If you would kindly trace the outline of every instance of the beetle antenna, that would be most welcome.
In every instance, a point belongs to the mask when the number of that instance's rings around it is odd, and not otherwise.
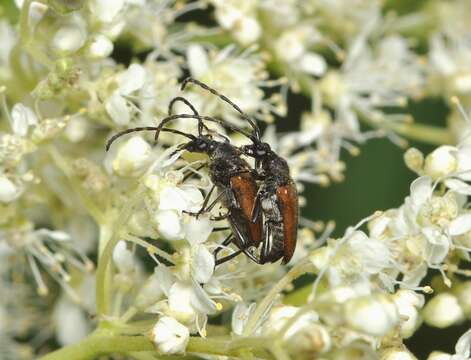
[[[221,119],[217,119],[209,116],[194,115],[188,114],[174,114],[176,115],[171,115],[161,120],[161,121],[155,130],[156,130],[154,141],[157,141],[161,130],[162,130],[165,124],[171,121],[179,118],[194,119],[198,120],[200,122],[207,121],[216,123],[231,131],[240,133],[255,142],[257,141],[257,138],[236,126],[229,123]]]
[[[257,139],[260,139],[260,130],[257,124],[236,104],[227,97],[211,87],[200,81],[190,77],[188,77],[182,82],[181,86],[182,92],[188,83],[192,83],[199,86],[205,90],[220,98],[220,99],[229,104],[242,116],[242,118],[249,122]]]
[[[176,102],[182,102],[190,108],[194,115],[199,115],[198,111],[195,108],[191,102],[185,98],[180,96],[177,96],[171,100],[168,106],[168,115],[172,115],[173,111],[173,106],[174,106]]]
[[[194,115],[199,116],[198,112],[191,102],[185,98],[180,96],[177,96],[170,101],[168,108],[168,115],[171,116],[173,112],[173,107],[176,102],[182,102],[189,107],[192,111]],[[211,130],[200,120],[199,119],[198,126],[198,133],[200,137],[202,134],[203,129],[209,132]]]
[[[150,127],[138,127],[125,130],[119,132],[111,137],[107,142],[106,146],[105,148],[108,152],[113,142],[117,140],[120,137],[127,134],[135,132],[146,131],[154,131],[158,130],[160,131],[169,132],[184,136],[192,140],[196,139],[193,135],[182,132],[178,130],[166,128],[160,129],[154,126]]]

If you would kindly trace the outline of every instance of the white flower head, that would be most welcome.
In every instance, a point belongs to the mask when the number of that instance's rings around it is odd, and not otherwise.
[[[184,352],[188,343],[190,335],[188,328],[173,318],[168,316],[162,316],[154,326],[151,335],[152,340],[160,353],[165,354],[175,354]]]

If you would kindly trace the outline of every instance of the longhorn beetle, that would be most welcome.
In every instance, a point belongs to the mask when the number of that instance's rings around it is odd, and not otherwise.
[[[169,114],[174,103],[180,101],[188,105],[192,110],[194,114],[182,114],[170,115],[162,120],[157,127],[137,127],[122,131],[110,138],[106,146],[107,151],[116,139],[126,134],[139,131],[156,131],[155,137],[157,141],[161,131],[173,133],[187,137],[189,141],[179,146],[177,151],[182,150],[193,152],[206,153],[209,157],[208,165],[210,177],[214,185],[207,195],[200,211],[193,215],[198,215],[209,211],[220,201],[228,210],[228,214],[217,219],[228,218],[232,232],[221,245],[235,244],[239,250],[221,259],[217,260],[217,254],[223,247],[219,247],[215,252],[216,265],[222,264],[243,252],[254,261],[259,261],[249,250],[253,247],[258,247],[262,238],[262,224],[261,215],[254,216],[252,213],[258,188],[253,171],[248,163],[241,156],[240,150],[232,145],[226,140],[222,142],[213,139],[211,135],[202,133],[203,129],[210,130],[204,125],[203,120],[222,123],[220,120],[205,116],[200,116],[190,103],[182,97],[177,97],[169,103]],[[179,118],[198,119],[198,137],[174,129],[164,128],[165,123]],[[216,187],[218,194],[213,202],[208,205],[211,195]]]
[[[225,96],[207,85],[195,79],[187,78],[182,82],[182,91],[188,83],[193,83],[210,92],[232,106],[252,127],[252,134],[248,134],[240,129],[228,124],[222,125],[232,130],[243,134],[251,140],[253,144],[240,147],[242,153],[255,159],[255,166],[258,178],[262,181],[254,202],[254,207],[251,213],[251,220],[255,222],[263,214],[263,231],[262,246],[258,261],[261,265],[268,262],[275,262],[281,258],[285,264],[292,258],[295,250],[297,238],[298,214],[299,209],[297,192],[295,183],[290,174],[289,167],[286,161],[272,150],[269,144],[261,140],[260,131],[256,123],[233,102]]]

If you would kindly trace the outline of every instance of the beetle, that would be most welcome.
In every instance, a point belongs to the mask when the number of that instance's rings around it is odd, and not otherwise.
[[[221,123],[221,121],[207,116],[200,116],[193,107],[189,105],[194,114],[182,114],[170,115],[162,120],[157,127],[136,127],[119,132],[110,138],[106,146],[107,151],[116,139],[126,134],[139,131],[155,131],[156,142],[161,131],[173,133],[187,137],[189,141],[179,146],[177,151],[185,151],[208,154],[209,158],[208,164],[210,177],[214,185],[205,198],[202,208],[198,212],[192,214],[197,216],[205,212],[209,212],[220,201],[228,210],[226,215],[215,219],[219,220],[227,217],[232,232],[224,241],[221,246],[215,250],[216,265],[220,265],[236,256],[242,252],[255,261],[259,260],[251,253],[251,248],[258,248],[262,239],[262,223],[261,214],[255,217],[252,214],[258,189],[254,173],[248,162],[241,157],[242,153],[226,139],[222,141],[214,140],[210,134],[203,134],[203,129],[210,131],[204,124],[203,120]],[[198,119],[198,137],[174,129],[164,128],[165,124],[179,118]],[[217,255],[222,247],[234,243],[239,250],[218,260]],[[188,101],[180,96],[172,100],[169,105],[169,114],[173,105],[176,101],[181,101],[188,105]],[[216,187],[218,194],[212,203],[208,205],[209,200]]]
[[[252,127],[252,133],[248,134],[244,131],[232,125],[226,127],[243,134],[251,140],[253,144],[241,146],[240,150],[244,154],[255,159],[256,175],[261,184],[256,196],[251,214],[251,221],[258,221],[261,213],[263,217],[263,231],[262,246],[257,263],[263,264],[269,262],[275,262],[282,258],[282,263],[287,264],[292,257],[296,248],[299,211],[299,205],[296,184],[290,175],[290,171],[287,161],[274,152],[268,143],[262,141],[259,128],[256,123],[233,102],[225,96],[207,85],[193,78],[186,78],[182,84],[182,91],[188,83],[192,83],[210,92],[232,106]]]

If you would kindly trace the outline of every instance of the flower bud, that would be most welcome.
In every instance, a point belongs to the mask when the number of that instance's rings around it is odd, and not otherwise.
[[[112,257],[115,264],[118,268],[120,272],[125,274],[133,272],[135,267],[134,257],[131,251],[127,247],[125,241],[119,241],[114,248]]]
[[[95,58],[97,59],[104,58],[110,55],[113,50],[113,44],[106,36],[102,35],[97,35],[91,42],[88,48],[88,53],[91,58]]]
[[[399,314],[401,318],[401,322],[400,327],[401,335],[405,338],[412,336],[416,329],[420,326],[421,320],[418,311],[424,304],[424,299],[423,295],[417,294],[416,292],[409,290],[402,289],[393,294],[393,300],[397,307]]]
[[[144,171],[151,159],[152,152],[149,144],[139,136],[135,136],[128,140],[120,147],[112,164],[113,171],[122,176],[138,176]]]
[[[65,24],[58,29],[54,35],[52,39],[52,46],[54,50],[60,53],[72,53],[76,51],[82,47],[85,43],[87,38],[87,32],[83,20],[76,17],[75,21]]]
[[[455,171],[458,165],[457,160],[455,156],[456,148],[451,146],[441,146],[426,157],[425,162],[424,170],[425,174],[430,176],[435,179],[440,177],[445,176]]]
[[[380,360],[417,360],[417,358],[407,350],[395,349],[388,349],[381,355]]]
[[[427,359],[428,360],[452,360],[452,356],[449,354],[442,352],[438,351],[434,351],[432,352],[431,352]]]
[[[175,354],[184,352],[188,343],[190,334],[188,329],[172,317],[162,316],[158,321],[153,328],[151,334],[151,339],[159,351],[164,354]]]
[[[347,301],[344,307],[344,314],[347,324],[354,329],[373,336],[383,336],[389,332],[399,321],[399,315],[395,305],[386,295],[378,294],[380,295],[372,295],[355,298]]]
[[[7,203],[11,202],[16,199],[19,193],[19,191],[16,185],[9,179],[5,176],[0,176],[0,202]]]
[[[419,150],[415,148],[412,147],[407,150],[404,155],[404,160],[407,167],[411,170],[418,174],[422,173],[422,169],[424,164],[424,157],[423,153]]]
[[[172,210],[159,210],[154,217],[154,221],[156,222],[158,231],[161,236],[168,240],[181,240],[184,234],[180,216],[176,211]]]
[[[469,319],[471,318],[471,281],[466,281],[458,286],[456,289],[455,294],[457,297],[459,303],[466,317]]]
[[[449,293],[441,293],[432,298],[426,305],[423,312],[423,318],[428,325],[440,328],[444,328],[458,323],[464,320],[464,314],[456,296]]]

